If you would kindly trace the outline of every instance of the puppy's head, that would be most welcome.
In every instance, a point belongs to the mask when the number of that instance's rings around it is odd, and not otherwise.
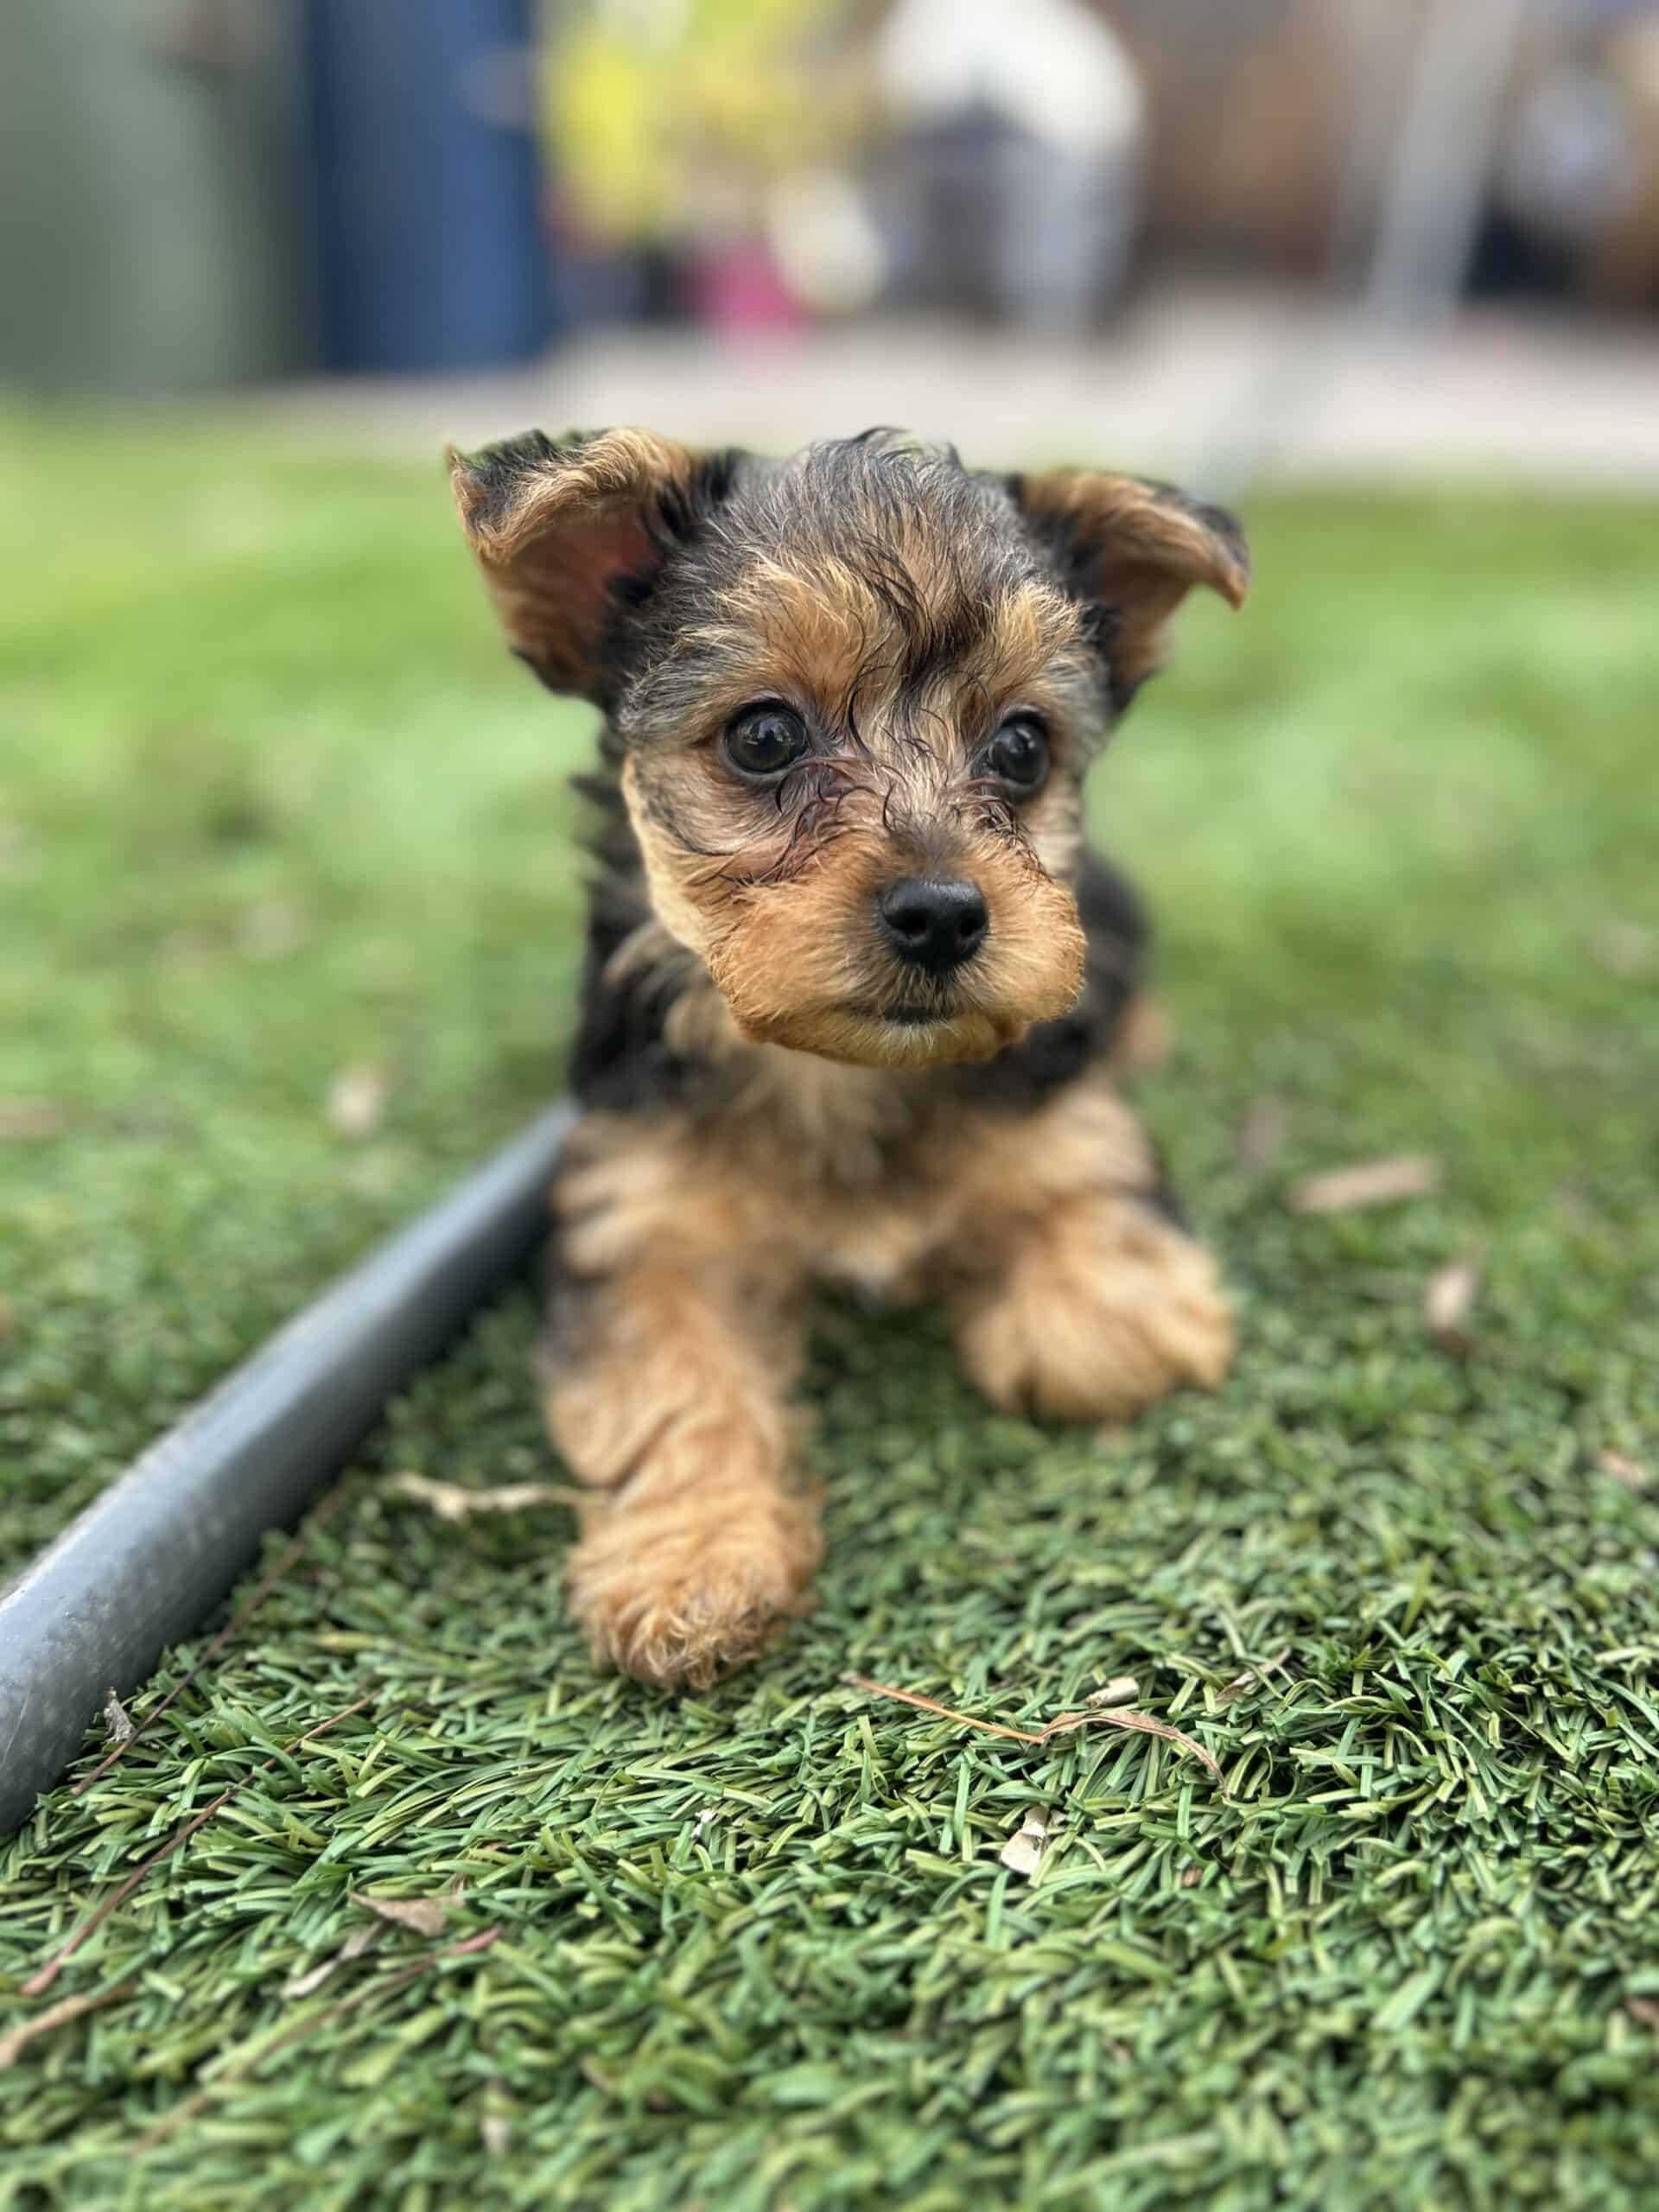
[[[1084,940],[1071,887],[1081,842],[1081,781],[1116,715],[1160,661],[1166,621],[1195,582],[1241,603],[1249,581],[1243,540],[1231,518],[1167,488],[1094,472],[1007,479],[966,471],[954,455],[880,435],[814,447],[783,463],[693,452],[646,431],[617,430],[555,442],[537,434],[451,461],[456,500],[512,646],[552,689],[584,694],[604,707],[658,920],[704,963],[743,1036],[862,1065],[911,1067],[988,1058],[1073,1005],[1082,981]]]

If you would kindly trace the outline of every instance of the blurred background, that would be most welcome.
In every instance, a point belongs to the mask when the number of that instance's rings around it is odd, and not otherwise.
[[[1463,460],[1534,475],[1659,475],[1659,8],[1644,0],[38,0],[11,14],[0,87],[0,378],[25,391],[131,401],[252,387],[272,416],[414,450],[524,423],[649,419],[689,435],[773,443],[892,419],[948,433],[973,454],[1117,449],[1223,484],[1269,467],[1372,471]]]

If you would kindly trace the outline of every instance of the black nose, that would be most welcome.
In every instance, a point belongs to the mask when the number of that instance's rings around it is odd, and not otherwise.
[[[984,899],[976,886],[963,880],[926,880],[907,877],[891,883],[881,893],[877,906],[883,933],[898,957],[933,975],[944,976],[971,958],[984,941],[989,921]]]

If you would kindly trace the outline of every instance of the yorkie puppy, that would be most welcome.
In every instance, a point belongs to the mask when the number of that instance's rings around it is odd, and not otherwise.
[[[1084,843],[1081,786],[1110,729],[1161,658],[1167,620],[1194,583],[1243,601],[1249,556],[1233,518],[1172,488],[1116,474],[982,474],[942,450],[877,431],[772,461],[621,429],[556,441],[537,433],[450,461],[462,520],[512,647],[553,690],[582,695],[602,709],[597,852],[573,1084],[583,1110],[551,1192],[556,1237],[542,1381],[551,1440],[590,1497],[568,1567],[569,1597],[598,1658],[652,1684],[700,1687],[753,1655],[804,1601],[822,1551],[818,1499],[794,1467],[791,1401],[812,1284],[836,1283],[889,1301],[940,1297],[966,1374],[994,1404],[1070,1421],[1123,1421],[1177,1386],[1217,1387],[1233,1358],[1234,1333],[1211,1255],[1184,1230],[1150,1141],[1117,1092],[1141,1001],[1145,931],[1133,893]]]

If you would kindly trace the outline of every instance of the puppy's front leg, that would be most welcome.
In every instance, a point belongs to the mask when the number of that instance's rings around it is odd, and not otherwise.
[[[946,1257],[954,1279],[950,1300],[959,1357],[968,1376],[997,1405],[1068,1421],[1128,1420],[1178,1386],[1218,1387],[1234,1359],[1235,1333],[1211,1255],[1167,1217],[1154,1153],[1133,1114],[1102,1080],[1084,1079],[1062,1091],[1032,1116],[977,1122],[957,1178],[958,1224]]]
[[[552,1440],[575,1474],[595,1491],[566,1568],[569,1600],[598,1659],[661,1687],[702,1687],[753,1656],[804,1603],[822,1551],[817,1503],[791,1472],[791,1418],[786,1397],[801,1356],[800,1271],[776,1230],[762,1235],[741,1179],[681,1135],[597,1116],[579,1129],[554,1188],[558,1245],[543,1382],[545,1414]]]

